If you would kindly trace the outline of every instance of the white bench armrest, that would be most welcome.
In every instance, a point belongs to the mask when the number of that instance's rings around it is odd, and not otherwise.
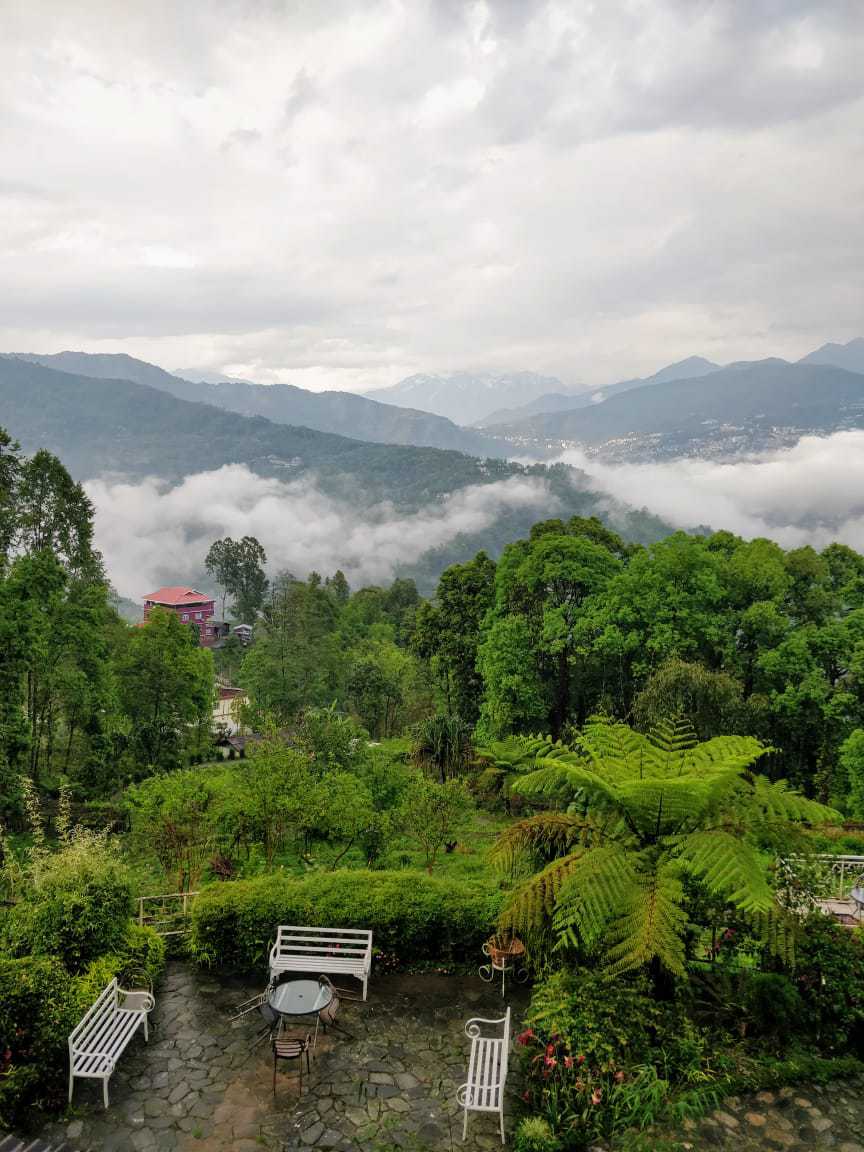
[[[497,1019],[477,1018],[473,1018],[468,1021],[465,1026],[465,1032],[468,1037],[472,1039],[476,1039],[482,1037],[482,1032],[481,1025],[499,1026],[506,1023],[507,1016]]]

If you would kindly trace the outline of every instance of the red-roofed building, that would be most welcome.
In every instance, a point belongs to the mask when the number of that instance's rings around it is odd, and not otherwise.
[[[185,623],[193,626],[197,629],[201,646],[211,647],[228,634],[228,625],[221,621],[215,620],[215,599],[194,589],[183,586],[160,587],[156,592],[147,595],[144,600],[144,620],[148,619],[152,610],[156,607],[172,611]]]

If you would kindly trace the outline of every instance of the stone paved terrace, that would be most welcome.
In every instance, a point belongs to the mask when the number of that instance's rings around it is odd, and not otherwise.
[[[100,1081],[76,1081],[74,1103],[68,1115],[40,1134],[45,1138],[95,1152],[274,1152],[314,1148],[381,1152],[388,1148],[441,1152],[458,1146],[469,1152],[500,1147],[496,1116],[471,1115],[468,1142],[461,1143],[461,1115],[454,1096],[466,1073],[468,1043],[462,1027],[470,1016],[503,1016],[500,985],[484,985],[478,977],[398,976],[372,977],[367,1003],[346,1002],[338,1020],[353,1038],[334,1030],[319,1038],[310,1078],[304,1074],[302,1098],[298,1094],[296,1062],[280,1062],[276,1097],[272,1092],[272,1058],[266,1041],[252,1048],[261,1019],[256,1015],[232,1025],[227,1020],[235,1006],[264,987],[266,972],[257,984],[200,972],[190,965],[172,962],[158,991],[149,1044],[135,1037],[110,1081],[110,1109],[102,1109]],[[507,994],[517,1024],[528,999],[525,990]],[[515,1060],[508,1090],[518,1091]],[[507,1130],[512,1131],[513,1099],[508,1102]]]
[[[784,1088],[774,1092],[762,1092],[742,1098],[730,1097],[714,1112],[700,1121],[687,1123],[677,1137],[684,1152],[712,1149],[739,1152],[833,1152],[864,1152],[864,1081],[859,1079],[820,1086],[810,1085]]]

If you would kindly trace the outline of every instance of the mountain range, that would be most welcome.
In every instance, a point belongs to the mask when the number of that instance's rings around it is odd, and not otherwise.
[[[864,425],[864,375],[822,363],[805,361],[794,364],[778,359],[728,365],[696,378],[672,380],[619,393],[591,406],[564,412],[538,414],[495,429],[516,445],[543,445],[552,452],[569,443],[602,449],[604,456],[633,459],[684,456],[728,456],[788,445],[807,433],[825,433]]]
[[[358,394],[339,391],[312,392],[287,384],[262,385],[225,379],[221,382],[185,379],[156,366],[123,354],[94,354],[66,351],[50,355],[18,354],[18,358],[68,373],[103,379],[123,379],[158,389],[182,399],[205,403],[247,416],[261,416],[278,423],[299,426],[371,442],[451,449],[477,456],[501,456],[506,454],[506,445],[475,430],[458,427],[449,420],[429,412],[385,404]]]
[[[478,427],[493,428],[497,425],[514,423],[533,415],[573,410],[601,403],[609,397],[621,392],[678,379],[696,378],[718,370],[720,366],[700,356],[693,356],[668,366],[648,377],[629,379],[604,387],[581,393],[552,393],[544,394],[518,408],[497,410],[477,423]]]
[[[442,374],[414,374],[392,386],[365,393],[367,397],[386,404],[401,407],[419,407],[464,426],[485,422],[492,413],[503,408],[517,407],[549,393],[572,395],[575,403],[579,402],[580,390],[566,388],[559,379],[530,372],[501,373],[483,372],[453,372]]]

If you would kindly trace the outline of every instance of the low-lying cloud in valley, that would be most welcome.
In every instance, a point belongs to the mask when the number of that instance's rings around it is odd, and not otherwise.
[[[461,533],[473,533],[490,526],[505,510],[536,507],[538,520],[555,508],[547,486],[542,479],[516,476],[503,481],[468,487],[413,514],[398,514],[391,505],[380,505],[364,513],[328,497],[308,477],[289,482],[258,476],[243,465],[228,465],[214,471],[191,475],[173,487],[157,477],[134,483],[97,478],[84,485],[96,508],[96,543],[104,555],[109,577],[120,594],[136,600],[159,585],[200,578],[208,546],[218,537],[253,535],[266,547],[271,574],[286,570],[303,577],[313,569],[327,575],[340,567],[354,586],[391,580],[397,569],[415,562],[425,553],[447,544]]]
[[[577,450],[568,450],[559,459],[588,473],[590,486],[636,508],[646,508],[675,527],[689,528],[704,525],[716,529],[726,529],[747,538],[766,536],[789,548],[810,544],[820,549],[836,539],[864,551],[864,430],[849,430],[824,437],[804,436],[793,448],[727,463],[697,459],[631,464],[606,464]]]

